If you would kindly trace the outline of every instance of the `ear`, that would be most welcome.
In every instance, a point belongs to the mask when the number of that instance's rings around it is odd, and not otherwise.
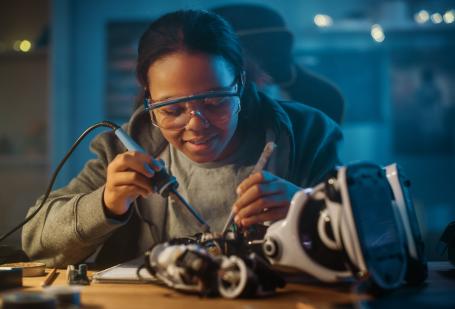
[[[246,74],[245,70],[243,70],[240,72],[239,81],[239,90],[240,98],[242,95],[245,87],[246,81]]]

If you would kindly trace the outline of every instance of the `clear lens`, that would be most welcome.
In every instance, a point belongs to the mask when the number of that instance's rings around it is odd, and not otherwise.
[[[181,129],[185,127],[193,116],[192,111],[197,111],[199,117],[202,117],[212,124],[221,124],[229,121],[235,113],[239,112],[240,106],[239,100],[233,96],[224,96],[220,97],[212,97],[180,103],[163,106],[152,110],[152,119],[154,124],[159,127],[165,129]]]

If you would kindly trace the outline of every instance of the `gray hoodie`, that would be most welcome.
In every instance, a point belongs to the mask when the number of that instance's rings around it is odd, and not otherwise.
[[[135,201],[126,216],[120,220],[113,219],[107,216],[103,203],[103,192],[106,179],[107,165],[120,153],[126,150],[111,131],[97,136],[91,143],[91,149],[98,157],[89,161],[80,173],[65,187],[52,192],[41,211],[23,228],[22,235],[23,249],[31,259],[44,262],[49,267],[80,263],[99,249],[95,262],[100,266],[110,266],[137,257],[158,242],[166,241],[164,226],[167,214],[167,200],[156,194]],[[249,126],[262,127],[269,137],[273,138],[278,146],[269,163],[268,170],[280,177],[284,178],[303,188],[315,185],[338,163],[337,143],[341,138],[341,131],[335,123],[320,112],[301,103],[273,100],[250,87],[242,99],[241,121],[247,121]],[[151,124],[149,116],[141,107],[132,116],[128,123],[123,126],[130,136],[154,157],[160,155],[168,144],[159,130]],[[40,198],[28,213],[33,212],[40,203]]]

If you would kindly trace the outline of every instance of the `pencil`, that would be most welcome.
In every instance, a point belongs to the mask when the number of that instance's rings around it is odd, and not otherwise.
[[[57,268],[54,268],[47,276],[43,282],[42,281],[41,287],[44,287],[52,285],[53,281],[55,280],[58,275]]]
[[[267,163],[273,152],[276,147],[276,145],[274,142],[270,141],[265,146],[262,153],[261,154],[259,159],[250,174],[251,175],[258,172],[262,171]],[[234,210],[232,209],[223,229],[222,234],[224,235],[227,231],[227,230],[232,223],[234,216]]]

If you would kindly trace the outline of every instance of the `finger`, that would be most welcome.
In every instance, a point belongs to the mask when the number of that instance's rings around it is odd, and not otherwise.
[[[151,164],[153,160],[157,160],[150,155],[146,153],[135,151],[128,151],[124,153],[123,153],[125,157],[131,158],[142,161],[146,162],[149,164]]]
[[[103,200],[106,207],[116,214],[123,214],[128,210],[129,206],[133,201],[137,199],[139,195],[145,196],[148,194],[142,188],[132,185],[123,185],[112,188],[113,190],[106,188],[103,195]]]
[[[286,208],[289,204],[287,200],[283,199],[283,196],[278,194],[270,195],[266,197],[259,198],[252,203],[245,207],[239,210],[234,220],[238,222],[245,218],[264,212],[264,209],[282,208]]]
[[[274,180],[275,176],[272,174],[266,171],[262,171],[262,172],[255,173],[251,175],[241,182],[237,188],[236,187],[236,192],[239,196],[240,195],[251,187],[257,184],[270,182]]]
[[[255,184],[247,189],[249,190],[244,191],[239,197],[236,201],[233,206],[235,212],[239,212],[243,208],[249,205],[258,199],[267,196],[277,194],[282,194],[282,188],[280,187],[278,182],[270,182],[268,183]]]
[[[114,172],[131,170],[142,174],[148,177],[153,177],[154,173],[155,173],[153,168],[151,168],[154,159],[150,156],[139,152],[128,152],[120,155],[116,157],[114,161],[109,165],[110,169]]]
[[[115,187],[115,191],[118,195],[118,198],[122,198],[123,199],[128,198],[134,200],[141,196],[145,197],[149,194],[148,191],[143,189],[143,188],[133,185],[122,185]]]
[[[240,221],[240,225],[244,227],[247,227],[253,224],[263,223],[267,221],[275,221],[286,218],[287,213],[288,209],[286,208],[274,208],[247,218],[245,218]]]
[[[110,185],[117,187],[127,185],[133,185],[141,188],[148,193],[152,193],[152,188],[151,186],[150,179],[136,172],[132,171],[126,171],[124,172],[119,172],[115,174],[115,176],[110,179]]]

